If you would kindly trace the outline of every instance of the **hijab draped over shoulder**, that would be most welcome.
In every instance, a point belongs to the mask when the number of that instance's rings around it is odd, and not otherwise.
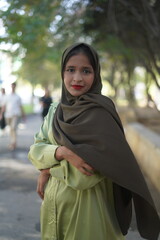
[[[78,155],[87,163],[103,175],[112,180],[113,184],[113,188],[115,207],[117,218],[123,234],[127,234],[131,219],[132,203],[132,198],[134,202],[138,228],[142,236],[152,240],[157,240],[160,229],[160,222],[151,196],[141,171],[133,154],[126,140],[121,122],[113,103],[108,97],[101,95],[102,82],[101,81],[99,60],[96,52],[92,47],[84,43],[78,43],[66,49],[63,54],[62,59],[62,93],[61,100],[56,110],[53,122],[53,132],[56,142],[60,145],[64,145]],[[88,48],[93,58],[95,78],[92,86],[88,92],[80,96],[75,97],[70,94],[65,87],[63,79],[63,74],[67,59],[69,53],[77,48],[84,46]]]

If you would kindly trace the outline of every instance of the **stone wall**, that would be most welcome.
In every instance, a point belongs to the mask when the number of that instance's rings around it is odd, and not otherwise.
[[[160,135],[152,131],[141,124],[136,122],[134,123],[130,123],[125,126],[125,131],[127,140],[131,148],[134,153],[139,165],[140,166],[148,184],[152,191],[153,195],[153,197],[158,208],[158,211],[160,211],[160,200],[159,202],[160,197],[159,192],[160,194]]]
[[[160,191],[160,135],[157,134],[153,132],[139,123],[129,123],[125,128],[126,133],[126,137],[137,159],[139,164],[150,179]]]

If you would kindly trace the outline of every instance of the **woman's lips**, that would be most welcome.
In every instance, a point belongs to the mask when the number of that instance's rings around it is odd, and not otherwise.
[[[77,90],[81,90],[83,87],[84,86],[78,85],[72,85],[73,88]]]

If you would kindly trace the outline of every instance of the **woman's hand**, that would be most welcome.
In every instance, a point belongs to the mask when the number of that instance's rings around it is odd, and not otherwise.
[[[68,148],[64,146],[61,146],[57,148],[55,155],[56,159],[60,161],[63,159],[65,159],[71,164],[79,170],[79,171],[88,176],[90,176],[94,174],[94,169],[89,165],[81,158],[69,149]]]
[[[37,188],[37,192],[42,200],[43,198],[44,200],[44,193],[45,187],[47,183],[50,176],[50,172],[48,171],[51,169],[43,169],[43,171],[42,169],[38,178]]]

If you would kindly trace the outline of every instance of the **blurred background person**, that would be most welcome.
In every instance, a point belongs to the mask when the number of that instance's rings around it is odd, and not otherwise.
[[[42,107],[42,113],[41,113],[43,120],[44,118],[47,114],[50,106],[52,102],[52,98],[48,89],[46,87],[44,96],[40,98],[40,100]]]
[[[1,132],[0,130],[0,135],[3,135],[4,133],[4,131],[6,124],[4,113],[5,112],[3,112],[0,119],[0,128]],[[6,96],[5,88],[2,87],[1,89],[0,102],[0,113],[2,109],[2,108],[4,105],[5,100]]]
[[[5,112],[5,116],[6,122],[10,129],[10,141],[9,148],[10,150],[14,150],[16,148],[17,142],[17,129],[19,121],[21,116],[24,118],[25,116],[22,105],[21,100],[21,99],[16,93],[16,84],[15,82],[11,84],[11,92],[10,94],[6,96],[3,107],[2,106],[1,113],[1,119],[2,117],[2,116]]]

